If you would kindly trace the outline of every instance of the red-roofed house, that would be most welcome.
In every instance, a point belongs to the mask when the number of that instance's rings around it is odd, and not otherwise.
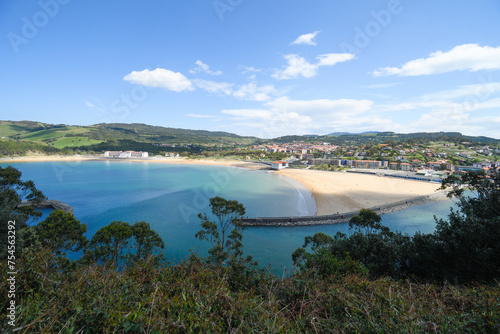
[[[274,161],[273,163],[272,161],[271,169],[276,170],[282,169],[284,168],[288,168],[289,166],[288,162],[284,161]]]

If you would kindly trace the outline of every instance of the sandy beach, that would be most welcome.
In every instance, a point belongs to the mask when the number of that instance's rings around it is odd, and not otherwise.
[[[356,210],[387,204],[398,201],[410,199],[419,196],[434,194],[440,184],[428,182],[408,180],[389,177],[385,177],[363,174],[314,170],[284,169],[275,173],[292,178],[305,185],[313,194],[316,201],[317,209],[317,215],[324,215],[340,213],[344,213]]]
[[[350,212],[356,210],[387,204],[398,201],[407,200],[419,196],[433,194],[439,188],[439,184],[435,183],[353,173],[295,169],[283,169],[274,173],[291,178],[301,183],[311,191],[316,202],[317,210],[317,215],[325,215]],[[63,162],[112,160],[123,161],[136,161],[158,163],[194,164],[227,166],[245,168],[258,170],[270,168],[264,164],[228,159],[203,159],[169,158],[127,159],[106,159],[102,157],[90,156],[53,156],[33,155],[21,157],[0,159],[0,163],[19,162],[33,162],[52,161]]]
[[[55,156],[37,155],[26,156],[9,158],[0,158],[0,163],[9,164],[7,163],[30,162],[65,162],[88,161],[117,161],[140,162],[165,163],[182,164],[214,165],[237,167],[257,170],[266,169],[270,167],[263,164],[222,158],[218,159],[200,159],[178,158],[165,158],[167,157],[155,158],[156,157],[141,159],[121,159],[107,158],[96,156],[86,156],[82,155],[66,156],[53,155]]]

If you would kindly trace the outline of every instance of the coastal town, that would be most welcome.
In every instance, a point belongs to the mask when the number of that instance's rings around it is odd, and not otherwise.
[[[70,161],[128,161],[239,167],[251,170],[270,170],[278,176],[293,180],[305,190],[304,195],[315,202],[316,208],[308,208],[308,215],[343,215],[364,208],[384,208],[395,203],[401,209],[428,200],[437,200],[434,196],[447,176],[464,174],[470,171],[479,171],[490,177],[499,166],[500,140],[481,136],[467,136],[457,132],[432,132],[414,133],[374,132],[354,134],[336,133],[320,135],[287,136],[270,139],[247,137],[226,133],[165,128],[140,124],[102,124],[86,127],[46,124],[26,121],[22,122],[3,121],[0,125],[0,134],[7,138],[1,139],[0,154],[4,162],[20,162],[49,161],[56,162],[59,179],[72,170]],[[207,200],[214,194],[207,192],[204,196]]]
[[[404,177],[414,177],[419,179],[439,181],[451,174],[458,174],[470,171],[484,171],[488,176],[492,169],[500,167],[498,159],[500,148],[492,145],[480,145],[470,142],[461,142],[431,141],[419,144],[389,141],[382,143],[369,143],[358,145],[335,145],[328,142],[316,142],[294,141],[295,142],[276,143],[270,142],[265,144],[246,146],[238,146],[205,153],[205,157],[228,157],[267,164],[273,169],[293,168],[359,172]],[[165,157],[179,157],[178,153],[166,152]],[[106,156],[111,153],[106,152]]]

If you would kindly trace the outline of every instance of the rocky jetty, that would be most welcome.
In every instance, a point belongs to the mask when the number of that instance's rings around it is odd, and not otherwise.
[[[242,225],[247,226],[301,226],[316,225],[335,224],[348,222],[353,216],[359,214],[359,210],[349,212],[330,215],[312,216],[288,217],[271,217],[249,218],[244,218],[242,221]],[[422,196],[378,206],[367,208],[375,212],[380,215],[409,208],[415,206],[446,199],[446,191],[442,191],[434,194]]]
[[[45,200],[37,204],[36,203],[35,207],[40,208],[49,208],[51,207],[56,210],[61,210],[68,213],[73,214],[74,214],[74,208],[58,200]],[[34,203],[30,201],[23,201],[22,203],[17,206],[19,207],[30,206],[34,206]]]

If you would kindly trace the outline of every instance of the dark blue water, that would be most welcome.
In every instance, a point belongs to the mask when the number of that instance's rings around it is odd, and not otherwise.
[[[74,208],[76,218],[87,225],[87,236],[89,240],[97,230],[115,220],[130,222],[146,221],[157,231],[166,243],[166,255],[175,260],[185,258],[192,250],[205,256],[209,245],[196,239],[193,235],[200,230],[198,212],[209,212],[208,201],[210,197],[217,196],[240,201],[247,208],[247,217],[305,215],[314,214],[315,208],[311,194],[295,181],[270,173],[228,167],[132,162],[103,162],[47,162],[10,164],[22,171],[24,180],[33,180],[38,188],[51,199],[61,200]],[[348,223],[344,224],[301,227],[253,227],[245,229],[243,241],[246,254],[250,254],[262,265],[272,264],[274,268],[284,267],[288,269],[292,267],[291,253],[302,245],[306,236],[319,232],[333,235],[338,231],[348,233]],[[418,231],[429,233],[435,230],[434,215],[443,219],[449,212],[452,201],[442,201],[415,207],[382,216],[382,223],[392,229],[412,234]],[[44,210],[45,217],[51,210]]]

